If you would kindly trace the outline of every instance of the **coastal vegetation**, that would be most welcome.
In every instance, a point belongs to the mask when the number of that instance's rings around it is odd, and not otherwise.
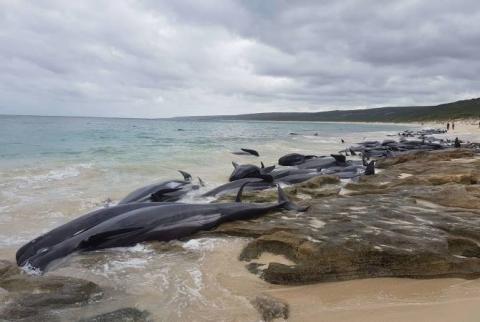
[[[433,106],[417,106],[387,107],[366,109],[348,110],[339,110],[323,112],[279,112],[232,115],[206,116],[179,118],[176,119],[207,120],[249,120],[272,121],[313,121],[336,122],[408,122],[441,121],[463,119],[480,119],[480,97],[474,99],[464,100]]]

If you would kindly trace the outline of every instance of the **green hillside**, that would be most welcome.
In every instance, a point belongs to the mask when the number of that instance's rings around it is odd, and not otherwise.
[[[442,121],[446,120],[471,118],[480,119],[480,98],[465,100],[433,106],[420,106],[390,107],[356,110],[335,111],[308,113],[264,113],[252,114],[192,117],[188,117],[188,119],[203,120],[210,120],[214,119],[227,120],[248,120],[283,121],[307,121],[356,122],[410,122],[433,121]]]

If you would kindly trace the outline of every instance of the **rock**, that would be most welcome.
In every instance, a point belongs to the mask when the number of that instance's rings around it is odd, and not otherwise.
[[[175,241],[171,242],[152,242],[148,244],[155,250],[155,251],[160,253],[171,252],[182,252],[186,250],[179,244]]]
[[[76,278],[59,276],[33,276],[25,274],[16,274],[0,281],[0,287],[9,291],[7,299],[7,304],[0,313],[0,318],[8,319],[31,318],[38,316],[47,316],[49,320],[53,320],[56,315],[52,312],[57,309],[62,309],[66,307],[78,306],[87,304],[102,297],[103,291],[99,286],[92,282]]]
[[[434,187],[427,191],[417,190],[413,193],[413,197],[424,200],[436,203],[445,207],[455,207],[476,210],[480,209],[480,187],[476,185],[474,186],[468,187],[456,185],[446,185],[442,187]]]
[[[135,308],[123,308],[114,311],[102,314],[92,317],[84,319],[79,320],[79,322],[144,322],[149,321],[147,317],[151,314],[146,311],[142,311]]]
[[[252,304],[258,311],[262,316],[263,320],[267,322],[271,321],[275,319],[282,319],[286,320],[289,316],[289,305],[273,297],[266,295],[260,295],[255,297],[251,302]]]
[[[318,176],[296,185],[296,187],[301,189],[303,188],[312,189],[316,189],[328,184],[336,184],[340,183],[340,179],[336,176],[332,175],[321,175],[323,176]]]
[[[29,295],[23,298],[23,302],[29,306],[57,306],[79,304],[84,304],[93,299],[97,299],[101,297],[103,293],[100,287],[94,283],[89,281],[71,277],[55,276],[51,275],[45,276],[31,276],[25,274],[21,275],[15,275],[1,281],[0,286],[8,291],[18,293],[26,293]]]
[[[13,275],[20,274],[21,271],[20,270],[15,263],[5,260],[0,260],[0,280],[2,280],[9,277]]]
[[[285,192],[290,199],[295,202],[300,202],[304,199],[300,195],[304,195],[310,198],[317,198],[339,194],[340,189],[339,185],[341,180],[337,176],[329,175],[321,175],[323,176],[318,176],[296,185],[290,186],[284,189]],[[256,202],[260,203],[267,202],[275,202],[278,197],[277,189],[268,189],[270,190],[258,191],[252,191],[244,192],[241,199],[245,202]],[[232,202],[235,200],[236,194],[232,194],[230,195],[225,195],[219,198],[216,202]]]
[[[400,277],[423,278],[451,277],[476,278],[480,276],[480,168],[480,160],[472,158],[472,152],[461,149],[457,151],[450,150],[416,153],[412,156],[385,166],[385,170],[376,175],[362,178],[358,182],[345,186],[349,193],[331,197],[315,198],[310,201],[311,207],[307,212],[301,214],[290,212],[273,213],[254,220],[233,222],[222,225],[208,234],[223,234],[254,237],[241,252],[240,259],[247,262],[248,269],[272,284],[297,284],[379,277]],[[272,261],[260,268],[255,262],[264,252],[283,256],[295,264],[288,264]]]
[[[411,152],[395,157],[391,158],[387,158],[379,160],[376,165],[379,168],[386,168],[390,166],[411,161],[420,160],[423,162],[440,161],[447,161],[452,159],[461,158],[471,158],[475,156],[474,152],[468,149],[446,149],[448,150],[432,151],[417,151]]]

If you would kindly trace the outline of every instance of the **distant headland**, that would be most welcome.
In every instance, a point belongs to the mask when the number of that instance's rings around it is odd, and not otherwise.
[[[336,122],[392,122],[396,123],[407,122],[418,122],[439,121],[469,119],[480,119],[480,98],[473,98],[475,99],[464,100],[432,106],[416,106],[388,107],[354,110],[338,110],[323,112],[278,112],[232,115],[202,116],[197,116],[175,117],[170,119],[181,120],[245,120],[268,121],[313,121]]]

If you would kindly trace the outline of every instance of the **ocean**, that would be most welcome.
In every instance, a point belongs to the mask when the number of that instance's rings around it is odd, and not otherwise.
[[[114,203],[135,188],[162,180],[181,178],[177,170],[188,171],[195,179],[200,176],[207,185],[202,192],[226,182],[232,170],[231,162],[259,164],[261,160],[267,165],[273,164],[283,155],[294,152],[327,156],[362,140],[381,139],[416,126],[410,125],[289,122],[204,121],[198,122],[142,119],[92,118],[20,116],[0,116],[0,258],[13,260],[15,252],[22,244],[55,227],[91,210]],[[203,238],[180,243],[185,251],[159,254],[149,244],[123,249],[108,250],[73,257],[60,264],[55,273],[87,278],[115,290],[111,296],[112,303],[132,303],[151,312],[161,320],[210,320],[220,312],[228,316],[227,320],[248,320],[257,316],[244,297],[227,290],[224,283],[236,283],[234,277],[227,282],[218,280],[224,269],[238,277],[239,286],[248,281],[257,286],[263,283],[247,272],[231,253],[238,253],[246,241],[239,238]],[[258,150],[260,157],[232,155],[242,147]],[[190,202],[203,202],[192,196],[186,196]]]

